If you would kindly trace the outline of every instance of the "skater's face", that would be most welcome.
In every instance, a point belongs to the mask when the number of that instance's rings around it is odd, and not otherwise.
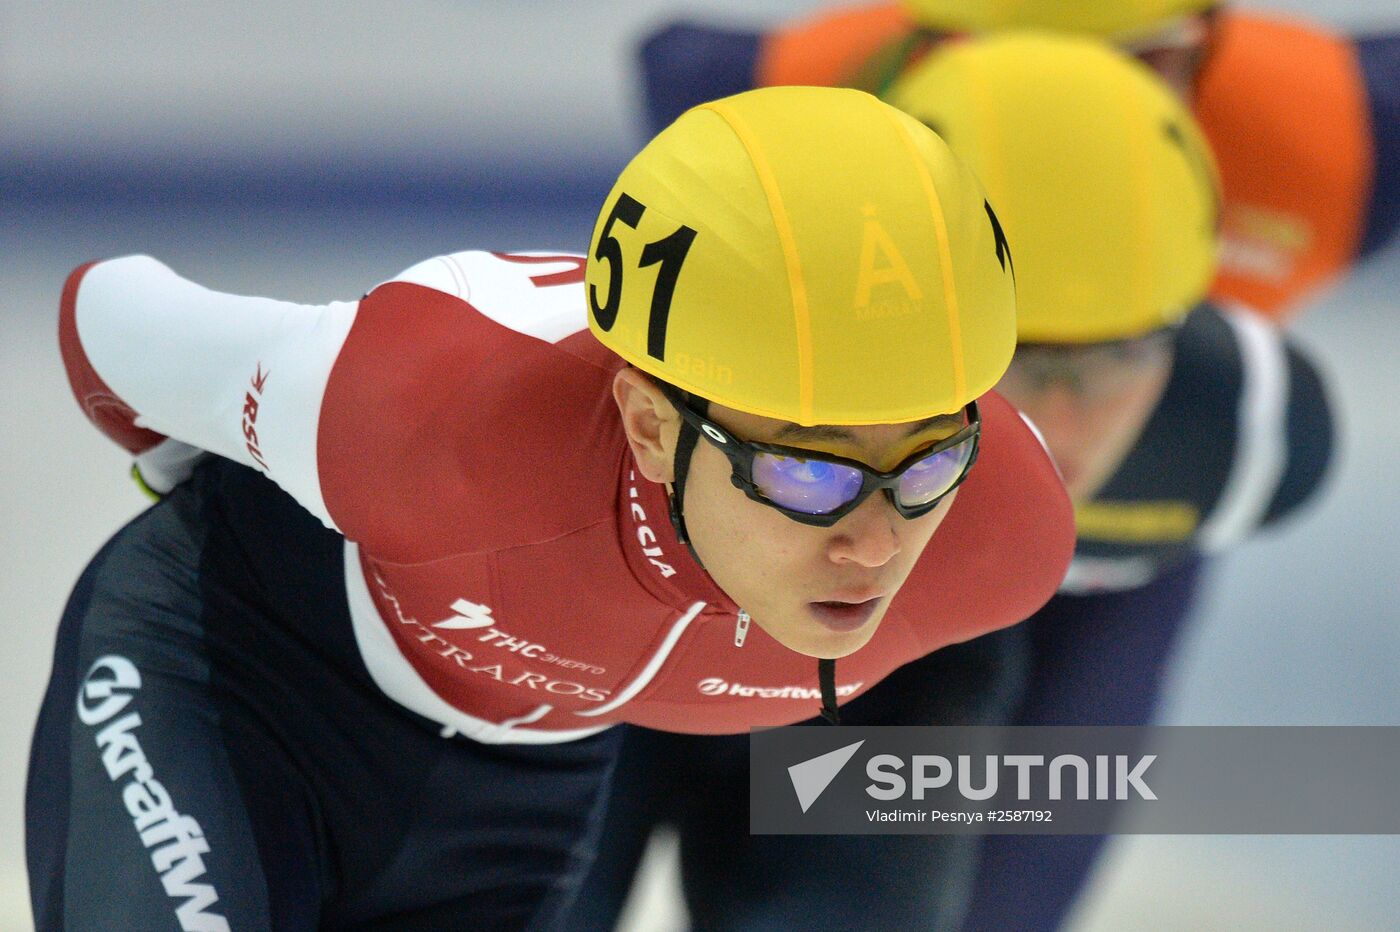
[[[1021,344],[997,388],[1000,393],[1029,416],[1042,434],[1072,498],[1079,502],[1092,498],[1115,472],[1136,442],[1161,397],[1171,369],[1173,331],[1160,331],[1138,339],[1105,343],[1078,345]]]
[[[829,527],[806,525],[766,503],[755,501],[733,484],[734,466],[716,444],[701,439],[694,448],[684,488],[684,515],[691,543],[712,578],[758,627],[788,648],[813,657],[840,658],[860,648],[873,636],[890,604],[954,502],[956,490],[942,496],[926,514],[904,518],[885,494],[876,491]],[[886,472],[968,428],[962,413],[909,424],[807,428],[710,404],[705,417],[733,437],[755,443],[779,445],[855,461]],[[615,392],[638,465],[650,481],[674,482],[674,456],[682,418],[674,404],[647,378],[634,370],[624,370],[615,381]],[[822,473],[819,464],[810,470],[798,459],[787,459],[782,465],[809,477]]]
[[[1207,59],[1216,21],[1216,10],[1181,17],[1165,22],[1157,28],[1118,43],[1120,49],[1132,55],[1150,67],[1183,98],[1189,99],[1193,96],[1197,79]]]
[[[1197,81],[1209,58],[1219,19],[1219,6],[1204,11],[1167,20],[1150,29],[1117,39],[1114,44],[1123,52],[1136,58],[1157,73],[1158,77],[1184,99],[1190,100],[1194,95]],[[941,33],[935,30],[933,34],[946,39],[962,38],[962,33]],[[1106,3],[1120,0],[1099,0]]]

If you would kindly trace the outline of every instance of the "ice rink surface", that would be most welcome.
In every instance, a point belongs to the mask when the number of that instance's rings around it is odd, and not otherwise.
[[[454,130],[438,132],[414,106],[380,100],[378,113],[419,112],[401,131],[411,144],[387,151],[338,122],[337,82],[361,80],[353,68],[316,68],[327,48],[250,83],[252,96],[239,108],[193,57],[156,48],[136,71],[119,64],[102,28],[120,26],[124,41],[159,34],[161,3],[90,23],[64,4],[6,3],[0,10],[0,231],[0,353],[10,397],[0,407],[0,563],[8,645],[0,658],[0,930],[30,928],[23,867],[21,805],[28,736],[48,672],[54,627],[69,587],[99,544],[145,504],[126,476],[127,458],[86,423],[66,389],[54,333],[57,296],[66,272],[87,259],[139,251],[153,254],[183,274],[215,289],[314,302],[350,298],[426,256],[466,248],[583,250],[604,172],[637,143],[625,70],[629,38],[669,7],[653,0],[638,4],[571,3],[568,23],[546,27],[559,6],[537,2],[467,4],[351,5],[361,19],[340,17],[329,33],[352,53],[374,47],[377,18],[419,13],[399,52],[421,39],[440,57],[449,45],[429,14],[456,25],[462,74],[440,61],[413,69],[429,115],[442,122],[454,111],[443,81],[490,91],[462,95]],[[1327,375],[1340,416],[1341,456],[1320,499],[1294,522],[1219,561],[1175,667],[1163,720],[1191,724],[1400,724],[1400,407],[1400,337],[1400,251],[1392,248],[1315,306],[1293,328]],[[1400,840],[1393,837],[1187,837],[1117,838],[1076,918],[1077,929],[1395,929]],[[682,923],[668,871],[658,868],[631,919],[633,932],[676,929]],[[280,179],[267,160],[281,152],[290,165],[336,164],[306,140],[314,131],[345,144],[352,167],[341,180]],[[1387,2],[1295,3],[1287,4],[1342,24],[1381,21]],[[562,183],[532,177],[509,157],[513,138],[526,163],[581,166]],[[750,22],[818,6],[812,2],[744,4]],[[319,75],[321,90],[297,80],[296,107],[269,91],[278,75],[296,77]],[[172,13],[197,39],[195,51],[216,40],[215,28]],[[419,183],[398,191],[375,184],[398,165]],[[161,90],[187,78],[198,86],[186,96]],[[64,83],[51,59],[66,55],[74,67]],[[453,170],[467,175],[455,196],[445,197]],[[245,22],[226,9],[216,28]],[[455,168],[442,147],[469,153]],[[308,4],[323,14],[345,6]]]

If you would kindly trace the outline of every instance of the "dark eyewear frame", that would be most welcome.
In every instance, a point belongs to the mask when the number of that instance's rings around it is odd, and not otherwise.
[[[695,410],[673,385],[657,384],[684,420],[728,458],[732,467],[731,482],[750,499],[773,508],[795,521],[812,526],[829,527],[857,508],[876,491],[882,490],[899,515],[906,519],[914,519],[929,513],[965,480],[978,456],[981,421],[976,402],[970,402],[965,409],[968,424],[952,436],[916,451],[889,472],[877,471],[860,461],[803,448],[743,440]],[[754,460],[760,452],[797,460],[822,462],[852,468],[861,474],[861,486],[853,498],[829,511],[818,513],[799,511],[782,505],[765,496],[752,479]],[[900,481],[908,470],[925,459],[970,441],[973,448],[960,473],[947,489],[928,502],[912,506],[902,504],[897,493]]]
[[[1194,85],[1213,57],[1217,44],[1223,3],[1218,3],[1188,16],[1172,28],[1145,38],[1114,44],[1123,52],[1136,58],[1155,71],[1162,63],[1162,55],[1181,51],[1191,56],[1188,66]],[[897,80],[941,43],[963,37],[969,34],[936,29],[930,26],[917,25],[906,34],[880,50],[856,72],[848,85],[884,98]],[[1191,39],[1197,44],[1192,49]]]
[[[1175,324],[1139,337],[1099,343],[1067,344],[1025,342],[1019,343],[1005,378],[1008,390],[1044,392],[1053,384],[1061,385],[1077,396],[1085,398],[1110,397],[1135,385],[1144,367],[1157,365],[1172,358],[1182,325]]]

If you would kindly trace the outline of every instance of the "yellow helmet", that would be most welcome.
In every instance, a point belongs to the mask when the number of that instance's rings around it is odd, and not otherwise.
[[[1011,28],[1034,28],[1089,33],[1107,38],[1126,39],[1158,27],[1176,18],[1204,11],[1217,5],[1221,0],[902,0],[914,21],[942,31],[979,33]]]
[[[1060,33],[1002,33],[948,46],[912,69],[889,91],[888,100],[937,130],[982,180],[1015,248],[1019,339],[1036,342],[1098,342],[1132,337],[1180,320],[1206,293],[1217,262],[1219,191],[1215,165],[1199,128],[1181,101],[1143,65],[1099,42]]]
[[[586,274],[590,327],[599,340],[636,367],[696,395],[742,411],[806,425],[898,423],[957,411],[998,382],[1016,343],[1014,285],[1008,250],[976,178],[928,128],[868,94],[844,88],[779,87],[756,90],[698,106],[681,116],[631,160],[604,203],[593,234]]]

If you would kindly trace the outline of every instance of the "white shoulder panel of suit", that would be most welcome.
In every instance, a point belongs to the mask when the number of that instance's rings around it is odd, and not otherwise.
[[[145,256],[132,256],[97,264],[83,278],[74,316],[80,341],[95,370],[122,399],[142,415],[136,424],[190,445],[263,470],[327,525],[331,524],[320,490],[316,459],[317,422],[328,375],[353,322],[356,305],[352,302],[311,305],[218,293],[182,278],[160,262]],[[245,431],[245,401],[254,392],[258,400],[256,420],[257,451],[267,465],[266,469],[250,451]]]
[[[188,474],[194,451],[209,451],[263,471],[329,527],[334,527],[321,491],[317,458],[318,422],[329,376],[355,320],[357,301],[313,305],[217,292],[186,280],[152,257],[131,256],[98,263],[84,276],[75,315],[79,339],[94,368],[114,392],[141,415],[136,424],[172,438],[143,456],[141,465],[161,492]],[[581,257],[530,252],[504,258],[488,252],[462,252],[420,262],[393,280],[419,284],[464,299],[484,315],[509,328],[554,343],[586,326]],[[537,287],[539,276],[578,277],[568,287]],[[252,424],[246,416],[250,397],[257,403]],[[255,431],[257,444],[250,447],[248,429]]]
[[[1221,315],[1234,332],[1241,357],[1243,382],[1238,411],[1237,449],[1232,468],[1220,500],[1199,529],[1202,550],[1216,552],[1238,543],[1259,527],[1282,479],[1288,457],[1287,418],[1289,391],[1288,364],[1282,337],[1276,326],[1248,310],[1224,308]]]
[[[423,285],[462,298],[483,315],[512,330],[554,344],[587,326],[583,281],[560,287],[539,287],[535,279],[566,275],[582,270],[583,257],[557,253],[523,252],[507,257],[484,251],[466,251],[438,257],[416,264],[393,280]]]

